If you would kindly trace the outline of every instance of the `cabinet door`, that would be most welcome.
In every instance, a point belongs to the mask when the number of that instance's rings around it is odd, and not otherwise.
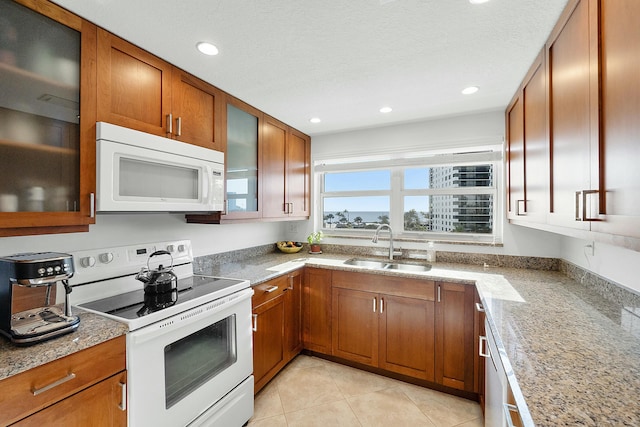
[[[379,368],[430,381],[434,381],[434,302],[418,299],[384,295],[380,295],[380,327]]]
[[[88,224],[94,223],[92,197],[95,193],[95,115],[96,96],[95,89],[96,69],[96,26],[50,3],[24,2],[3,2],[3,28],[14,36],[2,41],[0,65],[0,167],[2,174],[0,181],[0,236],[88,231]]]
[[[285,314],[285,358],[287,362],[294,358],[302,349],[302,270],[298,270],[288,274],[287,278],[288,282],[288,286],[284,294]]]
[[[262,182],[263,190],[262,201],[263,217],[268,218],[287,218],[287,210],[285,193],[286,189],[285,172],[286,146],[288,127],[282,123],[270,117],[265,116],[263,132],[263,138],[262,159],[263,165]]]
[[[325,354],[331,354],[332,339],[331,336],[331,313],[332,293],[331,282],[332,274],[331,270],[314,268],[305,268],[303,288],[303,334],[304,348],[313,351]]]
[[[261,216],[262,172],[262,164],[263,114],[258,110],[232,97],[227,97],[226,106],[227,137],[225,165],[226,169],[226,198],[227,204],[223,219],[257,219]]]
[[[548,47],[550,107],[551,200],[549,220],[552,224],[587,230],[591,227],[584,219],[593,217],[598,211],[597,194],[584,192],[598,186],[598,138],[597,125],[598,121],[597,40],[595,42],[596,53],[593,55],[592,26],[589,20],[594,18],[590,12],[590,0],[581,0],[576,2],[567,19],[559,24],[559,31]],[[583,213],[582,199],[584,194],[588,205]],[[596,65],[595,74],[593,68],[595,60]]]
[[[524,143],[524,166],[525,204],[524,208],[525,220],[531,222],[546,222],[549,203],[548,198],[549,190],[549,163],[546,97],[546,77],[543,59],[544,52],[537,59],[522,92],[523,103]]]
[[[172,128],[172,134],[175,139],[207,148],[221,151],[225,150],[219,125],[220,121],[219,112],[223,106],[222,93],[212,86],[196,78],[181,70],[174,67],[172,71],[172,98],[171,107],[173,123]]]
[[[28,417],[12,425],[14,426],[25,427],[31,426],[35,427],[59,425],[67,427],[81,427],[89,425],[99,427],[114,427],[127,425],[127,419],[126,400],[126,373],[121,373],[104,380],[90,387]]]
[[[280,294],[279,296],[253,309],[253,356],[255,388],[256,392],[262,388],[279,370],[285,364],[284,357],[284,295]]]
[[[466,391],[473,391],[474,385],[474,324],[475,320],[474,307],[474,287],[470,285],[440,282],[437,285],[437,293],[435,323],[436,334],[435,339],[435,381],[445,386]]]
[[[507,156],[508,172],[507,176],[508,182],[507,190],[508,202],[508,218],[515,219],[521,215],[525,215],[525,206],[526,202],[525,187],[525,156],[524,133],[523,108],[522,96],[519,96],[515,98],[507,112]]]
[[[604,191],[603,196],[606,200],[605,221],[592,223],[592,229],[608,233],[640,238],[640,184],[636,170],[640,161],[640,80],[637,75],[640,68],[640,24],[640,2],[632,0],[601,1],[602,81],[602,118],[604,146]]]
[[[287,199],[288,207],[287,211],[291,217],[308,217],[310,214],[310,138],[298,131],[291,129],[288,135],[287,142],[287,155],[286,160],[287,166],[286,173]]]
[[[378,366],[378,307],[381,301],[378,294],[341,288],[333,288],[332,319],[332,355],[357,362],[372,366]]]
[[[98,99],[97,120],[102,121],[166,137],[168,131],[166,125],[171,106],[171,80],[172,66],[147,52],[99,28],[98,33]]]

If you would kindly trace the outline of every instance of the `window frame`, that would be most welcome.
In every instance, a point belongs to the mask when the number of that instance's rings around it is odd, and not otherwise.
[[[390,157],[383,159],[378,158],[371,160],[359,158],[346,158],[317,161],[314,165],[315,198],[314,229],[322,230],[327,238],[370,238],[372,229],[328,228],[324,226],[324,198],[331,197],[389,196],[390,204],[390,225],[394,231],[394,239],[419,242],[428,241],[491,244],[502,243],[502,219],[501,215],[503,203],[503,156],[502,149],[494,148],[487,150],[484,146],[481,152],[468,149],[464,152],[424,154],[409,158],[397,158]],[[492,233],[467,233],[424,231],[404,231],[404,197],[411,196],[456,195],[491,194],[493,198]],[[492,186],[480,187],[454,187],[442,189],[404,189],[404,170],[414,168],[421,168],[488,165],[492,165]],[[391,190],[377,190],[324,192],[324,174],[329,173],[353,172],[384,169],[391,172]]]

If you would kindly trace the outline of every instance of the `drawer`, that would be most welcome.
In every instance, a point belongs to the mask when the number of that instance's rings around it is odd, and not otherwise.
[[[55,403],[117,373],[125,370],[126,364],[126,339],[124,335],[100,344],[7,378],[0,382],[0,425],[7,425]],[[36,346],[33,352],[37,352]]]
[[[277,297],[283,293],[286,289],[290,287],[290,275],[287,274],[257,285],[253,287],[254,293],[252,300],[252,307],[254,308]]]

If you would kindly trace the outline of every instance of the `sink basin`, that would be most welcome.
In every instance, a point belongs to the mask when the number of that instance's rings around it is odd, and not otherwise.
[[[408,271],[428,271],[432,268],[430,264],[417,264],[395,263],[388,263],[385,269],[395,270]]]
[[[351,258],[344,262],[345,265],[349,265],[374,269],[383,269],[403,271],[414,271],[412,272],[428,271],[432,268],[430,264],[428,264],[393,262],[355,258]]]
[[[354,258],[352,258],[344,262],[344,264],[362,267],[384,269],[388,263],[386,262],[373,260],[369,260]]]

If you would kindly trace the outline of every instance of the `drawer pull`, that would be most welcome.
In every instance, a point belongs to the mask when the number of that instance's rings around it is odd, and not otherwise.
[[[253,323],[252,330],[253,332],[257,332],[257,326],[258,314],[252,314],[253,319]]]
[[[476,310],[477,312],[481,312],[481,313],[485,312],[485,310],[481,303],[477,303],[475,304],[476,306]]]
[[[503,408],[505,413],[507,425],[509,427],[515,427],[515,425],[513,422],[512,413],[519,414],[518,407],[515,405],[507,403],[503,403]]]
[[[118,405],[119,409],[123,411],[127,411],[127,385],[124,383],[118,383],[121,388],[121,404]]]
[[[49,390],[69,381],[77,377],[74,373],[69,373],[68,375],[50,384],[38,389],[32,389],[32,392],[34,396],[36,396]]]
[[[484,353],[483,348],[487,348],[488,351],[487,343],[487,337],[485,336],[480,336],[479,339],[479,355],[486,358],[491,358],[491,354],[487,351],[485,352]],[[483,341],[485,345],[483,347]]]
[[[265,293],[271,293],[277,290],[278,288],[278,286],[271,286],[265,290]]]

